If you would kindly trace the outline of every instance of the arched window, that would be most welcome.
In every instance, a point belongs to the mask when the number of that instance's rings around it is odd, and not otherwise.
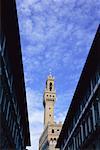
[[[52,83],[50,81],[49,88],[51,92],[52,89]]]
[[[50,143],[51,146],[53,142],[51,138]]]
[[[46,82],[46,89],[47,87],[47,80]]]
[[[54,133],[54,129],[52,129],[52,133]]]
[[[55,146],[56,142],[56,138],[55,137],[53,143]]]

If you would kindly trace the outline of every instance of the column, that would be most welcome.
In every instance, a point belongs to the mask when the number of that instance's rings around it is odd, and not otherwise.
[[[93,127],[95,131],[95,123],[96,125],[95,118],[95,113],[94,108],[94,104],[92,102],[92,113],[93,123]]]
[[[86,138],[88,133],[87,130],[87,120],[85,120],[85,128]]]
[[[76,150],[76,148],[75,137],[73,137],[74,145],[74,150]]]
[[[2,103],[3,97],[3,90],[1,85],[0,89],[1,87],[1,91],[0,95],[1,93],[0,98],[0,105]]]
[[[91,127],[90,118],[90,114],[88,117],[88,120],[89,132],[91,132]]]
[[[84,139],[83,134],[83,125],[81,123],[80,128],[81,126],[81,131],[82,143]]]
[[[100,98],[96,98],[98,106],[99,117],[100,119]]]

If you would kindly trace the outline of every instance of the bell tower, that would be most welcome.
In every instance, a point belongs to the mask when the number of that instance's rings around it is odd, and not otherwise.
[[[62,127],[62,123],[61,122],[57,123],[54,120],[54,106],[56,99],[56,94],[54,82],[54,78],[51,74],[51,72],[48,77],[47,77],[45,90],[44,91],[43,99],[44,111],[44,130],[39,140],[39,150],[44,150],[42,149],[49,150],[61,150],[58,148],[56,148],[56,144],[60,133]]]
[[[54,105],[56,98],[56,92],[54,86],[54,77],[50,74],[47,79],[46,82],[46,87],[44,91],[43,101],[44,109],[44,124],[45,128],[48,124],[53,124],[54,122]]]

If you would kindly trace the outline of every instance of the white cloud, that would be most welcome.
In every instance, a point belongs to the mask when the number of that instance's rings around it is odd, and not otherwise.
[[[36,109],[37,110],[32,109],[35,111],[32,111],[31,115],[30,113],[30,123],[36,123],[34,122],[39,123],[43,124],[43,111]]]
[[[61,112],[57,114],[56,113],[55,120],[57,123],[62,122],[62,125],[64,121],[66,116],[67,110],[62,112]]]
[[[32,88],[28,87],[27,87],[26,91],[27,93],[27,97],[28,109],[29,117],[30,129],[31,133],[30,131],[31,139],[31,144],[32,146],[27,148],[30,150],[35,149],[39,148],[38,147],[39,139],[41,132],[42,134],[43,126],[43,110],[41,109],[42,107],[42,97],[41,93],[37,92],[39,91],[34,91]]]
[[[33,122],[34,123],[30,125],[31,133],[31,147],[28,147],[28,150],[33,150],[34,149],[38,150],[39,140],[40,136],[42,133],[43,129],[42,124],[37,123]]]
[[[38,91],[34,91],[31,87],[27,87],[26,90],[27,97],[28,105],[29,109],[30,107],[29,112],[32,111],[33,113],[32,109],[33,110],[37,108],[40,108],[42,104],[42,94]]]

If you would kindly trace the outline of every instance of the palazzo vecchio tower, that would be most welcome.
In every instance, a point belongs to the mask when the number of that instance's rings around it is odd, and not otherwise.
[[[44,91],[43,99],[44,113],[44,130],[40,138],[39,143],[39,150],[60,150],[56,148],[55,148],[57,141],[58,138],[62,127],[62,123],[60,122],[57,124],[54,120],[54,106],[56,99],[56,93],[54,83],[54,77],[50,74],[47,79],[46,82],[46,87]]]

